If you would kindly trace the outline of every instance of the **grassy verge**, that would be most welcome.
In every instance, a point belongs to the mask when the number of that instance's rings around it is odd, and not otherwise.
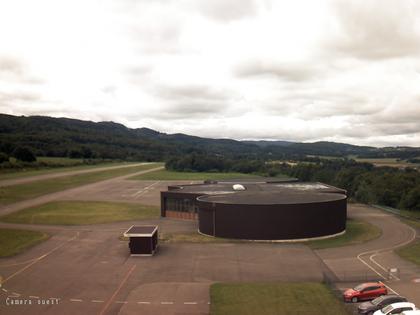
[[[306,243],[310,248],[315,249],[320,249],[336,247],[359,244],[378,238],[381,234],[381,230],[377,227],[369,223],[364,221],[354,220],[347,220],[346,234],[341,235],[333,238],[308,242]]]
[[[197,232],[192,232],[188,233],[166,233],[162,234],[162,232],[159,237],[162,242],[171,243],[219,243],[234,242],[238,242],[238,240],[234,240],[215,237],[214,237],[203,235]]]
[[[44,194],[55,192],[95,182],[140,171],[154,168],[161,165],[160,163],[153,163],[138,166],[119,168],[105,171],[101,171],[90,173],[74,175],[51,179],[43,180],[35,182],[5,187],[0,187],[0,204],[8,204],[23,200],[37,197]]]
[[[126,203],[100,202],[61,201],[48,203],[40,206],[29,208],[4,216],[0,217],[0,221],[12,223],[31,224],[73,225],[80,225],[106,223],[113,222],[145,219],[152,218],[158,218],[160,213],[159,208],[157,207]]]
[[[420,266],[420,241],[417,241],[396,250],[395,251],[399,256]]]
[[[225,173],[201,172],[180,172],[164,170],[160,170],[153,172],[149,173],[132,177],[129,179],[138,180],[201,180],[212,179],[216,180],[233,179],[258,178],[259,176],[248,174],[229,172]]]
[[[263,315],[267,314],[286,315],[292,314],[297,315],[335,315],[348,314],[344,306],[325,285],[317,283],[257,283],[229,284],[217,283],[212,285],[210,289],[211,305],[211,315],[218,315],[238,314],[243,315]]]
[[[49,238],[49,235],[45,233],[36,231],[21,230],[11,229],[0,229],[0,257],[6,257],[18,254],[19,253]]]

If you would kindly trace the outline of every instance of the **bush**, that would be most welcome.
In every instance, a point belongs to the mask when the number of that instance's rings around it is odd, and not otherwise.
[[[13,155],[17,160],[19,160],[25,162],[32,162],[36,161],[36,157],[35,156],[29,148],[23,147],[18,147],[14,150]]]
[[[9,156],[7,154],[3,153],[0,152],[0,163],[7,162],[9,161]]]

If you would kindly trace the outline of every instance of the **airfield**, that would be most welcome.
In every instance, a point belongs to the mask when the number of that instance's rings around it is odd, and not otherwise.
[[[296,243],[283,244],[276,243],[235,242],[211,243],[161,243],[157,254],[152,257],[130,257],[127,242],[119,236],[132,225],[158,224],[160,234],[197,232],[197,222],[165,218],[149,219],[102,224],[70,226],[0,223],[0,227],[45,231],[51,235],[50,239],[14,257],[0,259],[0,275],[3,279],[0,295],[0,314],[209,314],[211,303],[209,293],[210,285],[216,282],[321,282],[327,277],[337,289],[342,289],[367,280],[380,280],[385,282],[391,292],[403,295],[420,307],[420,267],[399,258],[392,250],[410,243],[417,238],[418,232],[393,215],[365,205],[348,204],[348,217],[366,221],[380,228],[382,232],[380,237],[363,244],[317,250],[313,250],[304,244]],[[166,190],[168,185],[193,183],[189,181],[133,180],[129,177],[160,169],[156,168],[48,194],[31,199],[0,207],[0,215],[11,213],[33,206],[60,200],[124,202],[160,206],[160,191]],[[389,274],[391,268],[399,269],[397,273]],[[16,300],[23,304],[13,305]],[[33,178],[25,181],[37,181]]]

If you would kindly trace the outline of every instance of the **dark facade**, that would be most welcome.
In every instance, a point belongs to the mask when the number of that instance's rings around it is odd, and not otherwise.
[[[213,236],[236,239],[261,240],[291,240],[323,237],[340,233],[346,230],[346,195],[328,193],[310,194],[299,194],[295,195],[289,194],[282,200],[275,200],[271,203],[263,199],[274,199],[272,193],[264,193],[250,194],[246,196],[254,201],[246,203],[230,202],[233,196],[204,196],[198,198],[199,208],[199,231],[204,234]],[[292,197],[299,199],[305,202],[283,200]],[[235,197],[244,198],[246,193],[237,193]]]
[[[133,226],[124,233],[124,237],[129,237],[129,244],[130,254],[133,256],[150,256],[154,254],[158,246],[158,226]]]
[[[344,190],[321,183],[313,183],[265,181],[260,179],[252,181],[225,181],[221,182],[211,181],[201,184],[168,187],[168,191],[161,193],[161,215],[185,219],[199,219],[199,232],[207,235],[237,239],[262,240],[290,240],[325,237],[335,235],[345,231],[347,214],[347,198]],[[235,183],[243,186],[244,191],[237,191],[234,187]]]

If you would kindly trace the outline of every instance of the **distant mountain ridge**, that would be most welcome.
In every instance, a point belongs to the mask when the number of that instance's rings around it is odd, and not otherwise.
[[[9,154],[18,146],[25,146],[30,148],[39,156],[64,156],[89,158],[94,157],[145,160],[164,160],[173,156],[192,153],[205,154],[211,154],[230,157],[274,159],[299,157],[309,155],[337,156],[342,157],[351,155],[365,157],[388,157],[407,158],[420,156],[420,148],[403,147],[391,148],[378,148],[322,141],[311,143],[304,143],[284,141],[241,141],[230,139],[215,139],[193,136],[180,133],[174,134],[167,134],[148,128],[131,129],[121,124],[113,122],[96,122],[65,118],[56,118],[45,116],[16,116],[0,114],[0,151]]]

